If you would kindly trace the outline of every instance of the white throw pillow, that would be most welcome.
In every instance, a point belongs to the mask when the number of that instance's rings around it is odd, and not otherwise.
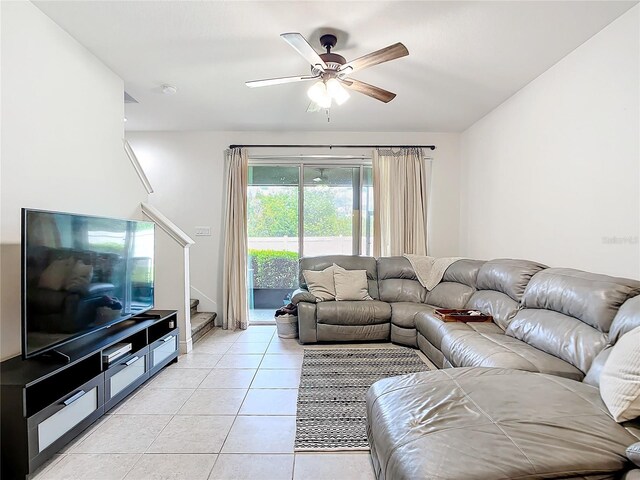
[[[335,264],[334,265],[335,297],[336,301],[353,300],[373,300],[368,291],[368,286],[366,270],[347,270]]]
[[[330,300],[334,300],[336,295],[334,280],[334,266],[331,266],[321,271],[303,270],[303,274],[309,291],[315,297],[316,302],[320,302]]]
[[[47,266],[40,276],[37,287],[58,291],[63,288],[73,266],[73,258],[55,260]]]
[[[640,417],[640,327],[637,327],[624,335],[617,341],[603,367],[600,378],[600,390],[601,396],[609,411],[617,422],[623,422]]]
[[[93,266],[84,264],[83,260],[78,260],[73,267],[65,283],[65,289],[71,292],[82,293],[86,291],[89,285],[93,275]]]

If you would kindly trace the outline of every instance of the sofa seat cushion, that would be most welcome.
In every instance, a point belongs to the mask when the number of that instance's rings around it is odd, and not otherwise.
[[[436,308],[430,305],[410,302],[395,302],[390,304],[392,313],[391,318],[391,324],[406,328],[415,328],[415,317],[418,312],[423,312],[432,313]]]
[[[468,322],[467,325],[468,327],[477,332],[485,334],[492,334],[501,335],[505,333],[499,326],[492,322]]]
[[[584,378],[584,373],[572,365],[559,358],[537,349],[517,339],[506,335],[501,331],[497,333],[486,333],[469,328],[466,330],[444,330],[440,349],[444,355],[454,367],[483,367],[508,368],[555,375],[580,381]]]
[[[415,316],[415,323],[417,331],[430,342],[433,346],[439,350],[441,350],[442,339],[447,331],[473,331],[466,323],[458,322],[443,322],[439,316],[435,314],[435,312],[422,311],[417,313]]]
[[[388,378],[374,383],[367,393],[367,421],[372,460],[377,478],[398,480],[423,478],[460,480],[511,478],[582,478],[599,475],[608,478],[628,467],[625,449],[637,440],[608,415],[597,388],[567,379],[508,369],[456,368]]]
[[[318,324],[339,325],[367,325],[385,323],[389,323],[391,316],[391,308],[389,304],[385,302],[374,300],[366,301],[330,301],[317,304],[316,317]]]
[[[417,335],[415,328],[405,328],[392,324],[391,323],[390,338],[391,342],[397,344],[408,346],[414,348],[418,348]]]

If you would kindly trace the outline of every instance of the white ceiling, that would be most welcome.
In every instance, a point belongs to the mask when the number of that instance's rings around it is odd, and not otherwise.
[[[462,131],[468,127],[638,2],[634,1],[431,2],[379,1],[353,2],[303,1],[287,2],[265,1],[240,2],[222,1],[189,2],[179,1],[35,1],[37,6],[124,79],[126,91],[141,103],[126,105],[127,130],[204,130],[305,131],[328,130],[369,131]],[[278,37],[281,32],[301,32],[319,52],[319,33],[330,29],[348,32],[348,38],[340,37],[335,51],[349,60],[399,41],[407,46],[410,56],[357,73],[354,77],[397,93],[397,97],[387,105],[355,92],[346,104],[332,109],[330,124],[322,113],[306,113],[308,84],[288,84],[249,90],[243,83],[248,80],[309,73],[309,65]],[[177,86],[178,93],[169,97],[159,91],[163,82]]]

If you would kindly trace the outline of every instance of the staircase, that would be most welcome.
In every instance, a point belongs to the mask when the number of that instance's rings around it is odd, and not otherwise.
[[[199,299],[190,299],[191,319],[191,335],[193,344],[214,327],[214,322],[217,315],[215,312],[198,312]]]

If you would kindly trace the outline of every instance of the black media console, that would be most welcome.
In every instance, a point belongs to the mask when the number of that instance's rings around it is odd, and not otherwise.
[[[176,311],[156,310],[147,315],[125,321],[82,337],[58,348],[62,356],[44,359],[37,357],[25,360],[15,357],[0,363],[0,404],[2,459],[2,479],[24,478],[85,429],[171,362],[177,361],[179,340]],[[108,365],[102,363],[102,351],[119,342],[132,343],[132,350]],[[69,361],[62,360],[69,356]]]

